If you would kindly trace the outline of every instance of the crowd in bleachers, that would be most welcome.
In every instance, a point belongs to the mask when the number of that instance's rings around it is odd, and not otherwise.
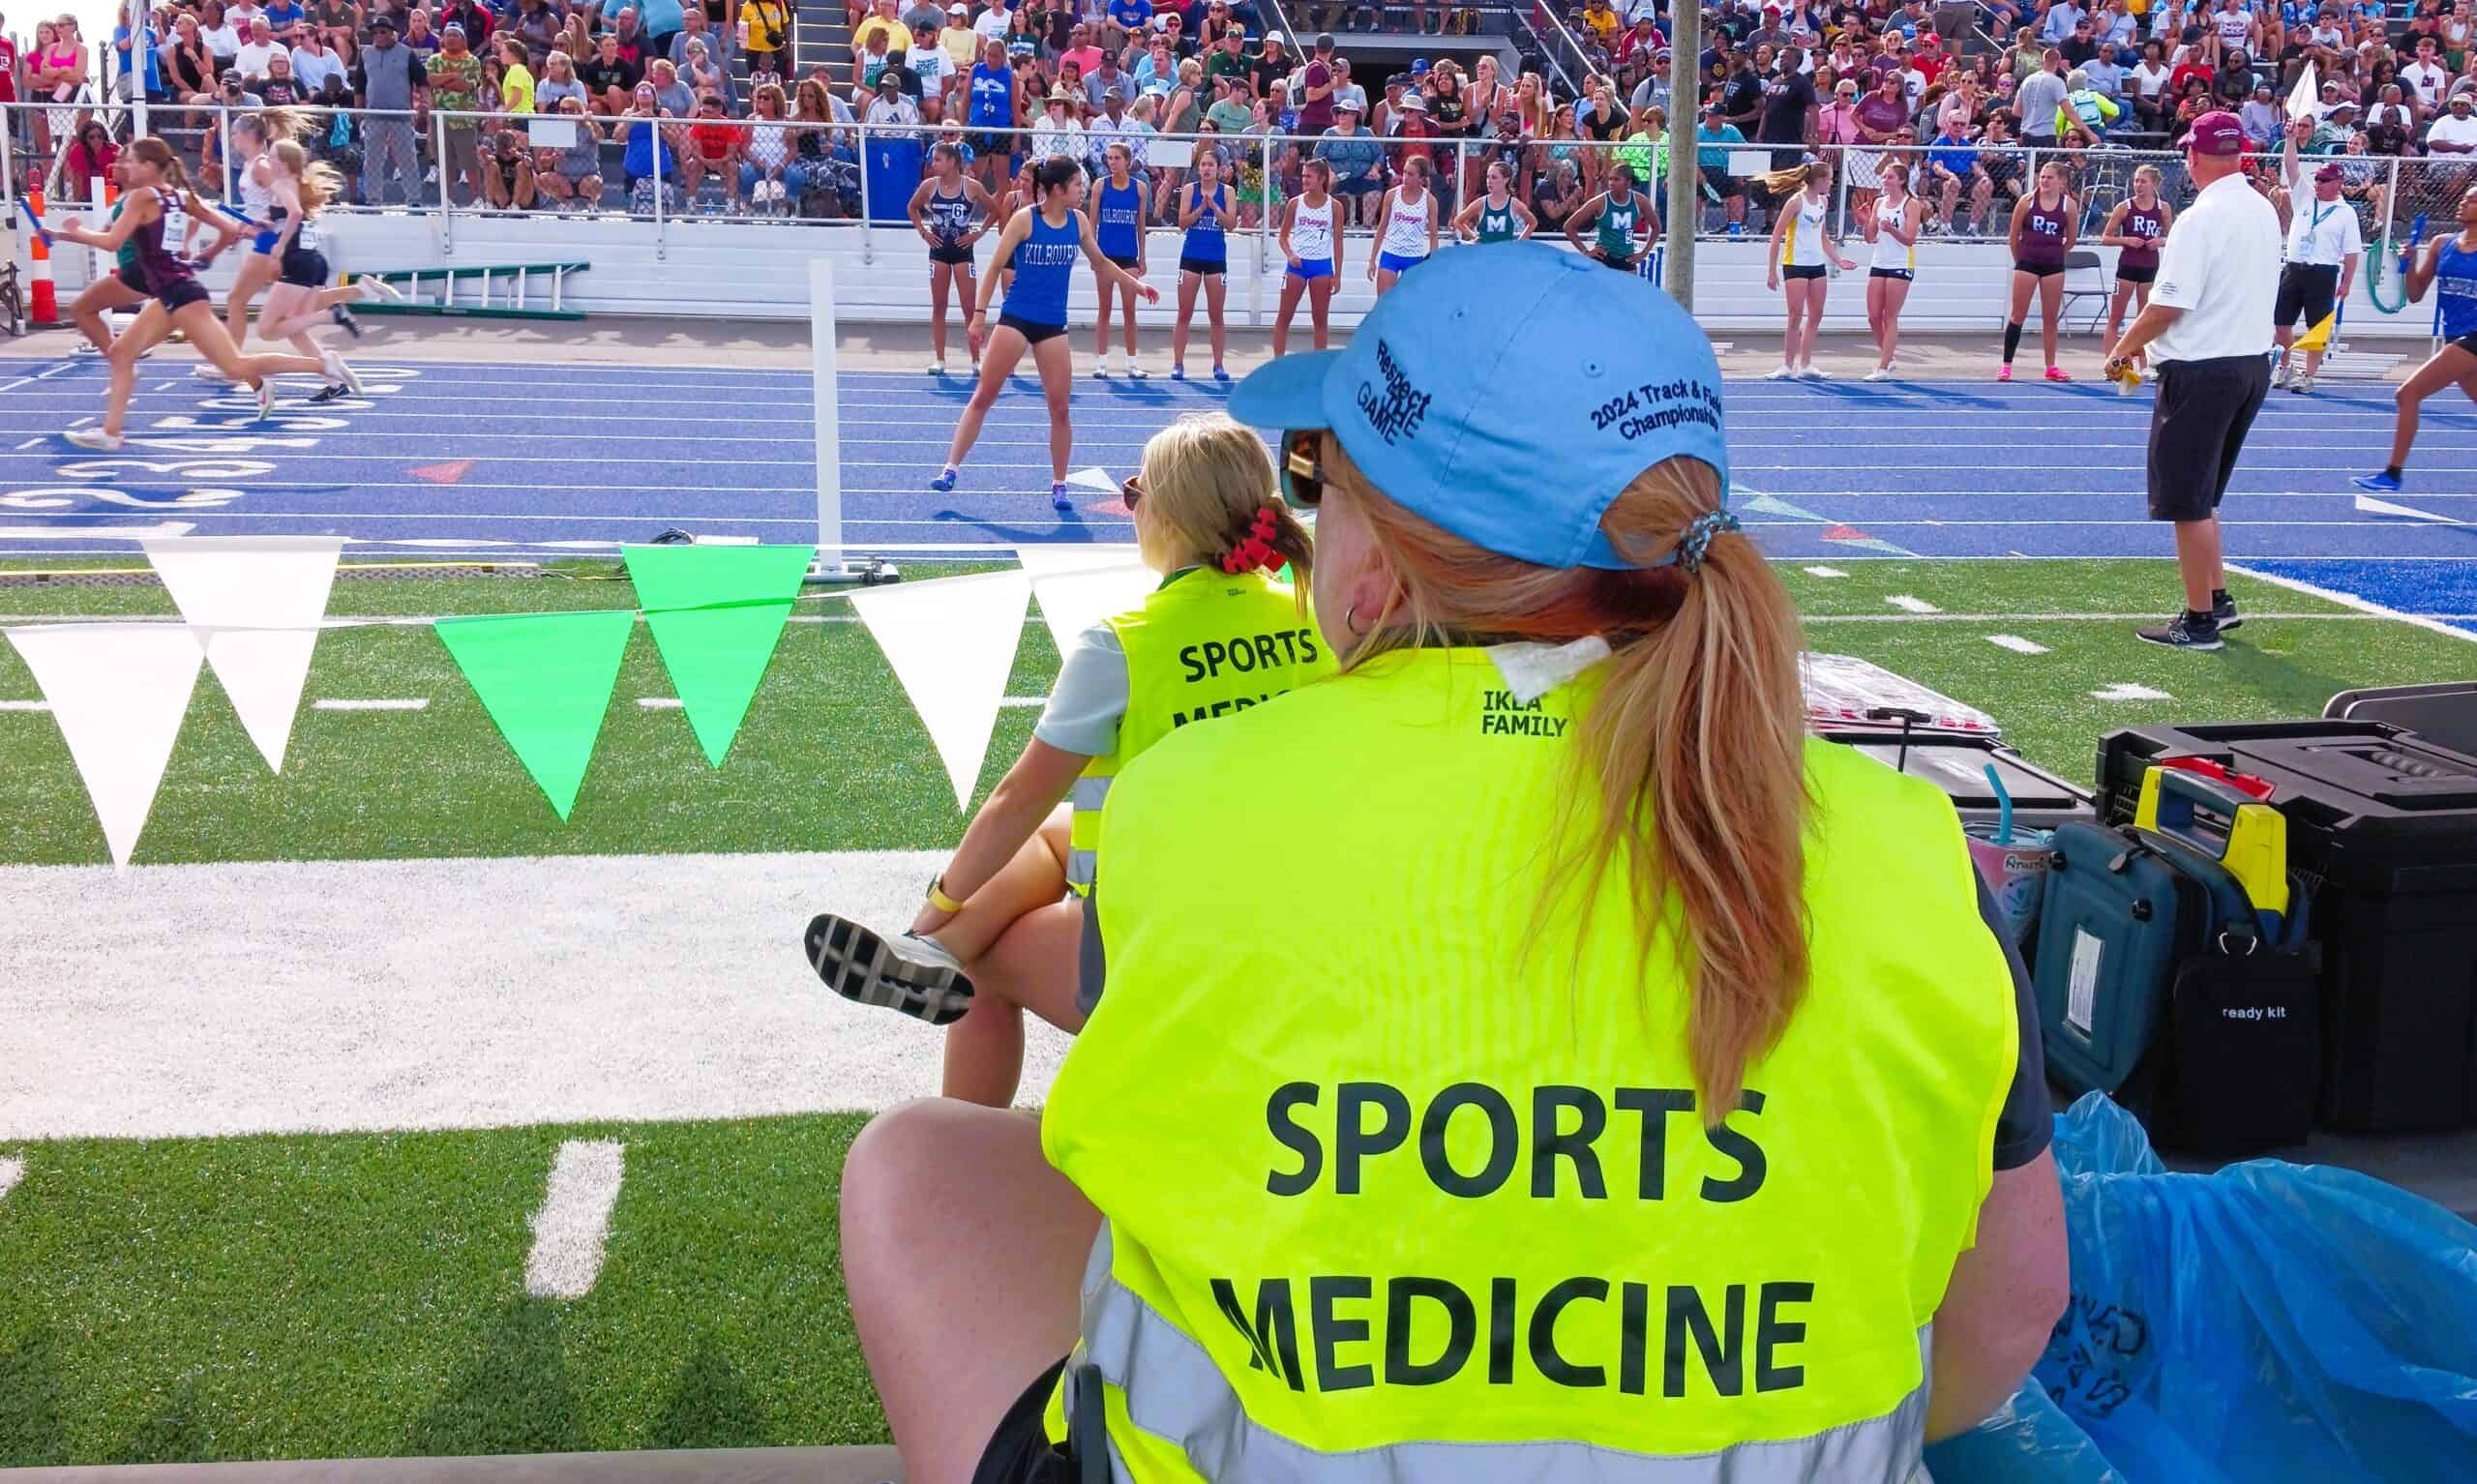
[[[1365,30],[1470,31],[1483,24],[1462,6],[1301,0],[1291,18],[1332,28],[1311,39],[1281,35],[1272,10],[1228,0],[810,0],[851,9],[850,53],[792,60],[793,0],[184,0],[156,9],[143,86],[210,186],[221,180],[220,133],[204,105],[352,107],[382,113],[318,116],[310,142],[352,180],[359,205],[436,201],[504,210],[652,209],[658,188],[673,209],[849,216],[861,211],[862,142],[851,126],[954,141],[1001,198],[1025,163],[1066,153],[1094,164],[1117,138],[1151,159],[1156,216],[1165,221],[1184,165],[1150,135],[1198,135],[1238,177],[1243,225],[1298,192],[1302,162],[1322,156],[1360,223],[1412,158],[1431,161],[1448,210],[1501,159],[1546,229],[1554,229],[1622,163],[1643,182],[1664,172],[1669,110],[1680,105],[1666,0],[1590,0],[1537,26],[1566,45],[1354,68],[1349,40]],[[1727,0],[1706,11],[1693,92],[1708,229],[1761,229],[1765,199],[1747,173],[1821,146],[1844,149],[1849,189],[1866,193],[1885,151],[1912,158],[1934,232],[1997,231],[2032,172],[2012,147],[2171,149],[2189,121],[2211,106],[2234,109],[2266,151],[2277,148],[2290,91],[2310,69],[2317,80],[2312,150],[2341,157],[2369,225],[2387,204],[2388,158],[2429,156],[2397,209],[2451,197],[2477,167],[2477,0],[2421,0],[2403,16],[2377,0]],[[0,96],[63,104],[21,120],[20,137],[80,196],[108,169],[113,137],[79,134],[110,74],[129,78],[130,30],[116,27],[109,67],[58,16],[0,51]]]

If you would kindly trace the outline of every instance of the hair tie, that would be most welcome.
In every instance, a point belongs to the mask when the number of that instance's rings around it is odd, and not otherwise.
[[[1279,527],[1275,507],[1266,506],[1259,509],[1251,520],[1247,532],[1221,559],[1221,567],[1226,574],[1235,575],[1262,569],[1277,568],[1283,559],[1274,544]]]
[[[1704,560],[1712,542],[1719,533],[1739,531],[1743,526],[1739,519],[1731,510],[1721,508],[1702,514],[1691,520],[1680,540],[1676,556],[1677,565],[1688,575],[1695,574]]]

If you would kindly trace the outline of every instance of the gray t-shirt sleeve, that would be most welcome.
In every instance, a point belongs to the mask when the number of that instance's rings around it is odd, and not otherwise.
[[[1116,752],[1120,722],[1129,704],[1130,685],[1126,659],[1117,634],[1104,622],[1084,630],[1066,654],[1034,733],[1038,740],[1060,751],[1087,757],[1101,757]]]

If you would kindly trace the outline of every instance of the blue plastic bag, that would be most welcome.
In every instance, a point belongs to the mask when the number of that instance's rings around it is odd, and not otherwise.
[[[2058,1118],[2054,1143],[2071,1246],[2072,1300],[2030,1381],[2002,1414],[1927,1454],[1938,1484],[2272,1484],[2277,1481],[2382,1480],[2412,1484],[2477,1479],[2477,1228],[2400,1189],[2350,1172],[2264,1160],[2236,1165],[2206,1176],[2164,1172],[2137,1123],[2118,1106],[2091,1093]]]

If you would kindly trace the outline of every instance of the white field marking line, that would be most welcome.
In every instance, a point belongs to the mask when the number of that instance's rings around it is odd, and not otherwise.
[[[1004,697],[1000,703],[1001,709],[1017,709],[1046,707],[1048,698],[1043,697]]]
[[[409,712],[426,710],[430,704],[430,697],[401,697],[397,698],[318,698],[312,703],[314,710],[335,712]]]
[[[1939,607],[1912,595],[1903,594],[1886,596],[1885,603],[1909,613],[1922,615],[1942,612]]]
[[[1802,569],[1806,574],[1820,579],[1843,579],[1849,575],[1844,571],[1827,566],[1806,566]]]
[[[47,713],[50,708],[48,702],[41,699],[10,699],[0,701],[0,713]]]
[[[680,709],[684,707],[684,702],[681,698],[673,697],[645,697],[638,698],[637,704],[642,708],[652,710],[661,709]]]
[[[2050,652],[2048,647],[2019,637],[2007,634],[1993,634],[1985,637],[1987,642],[2012,652],[2024,655],[2039,655]]]
[[[582,1298],[592,1290],[604,1261],[610,1219],[624,1177],[624,1144],[613,1141],[568,1141],[559,1147],[549,1178],[544,1204],[534,1218],[535,1240],[526,1263],[525,1291],[534,1298]]]
[[[2472,622],[2472,615],[2462,613],[2424,615],[2403,613],[2351,594],[2233,564],[2229,569],[2249,578],[2305,595],[2341,605],[2366,616],[2392,619],[2467,641],[2477,641],[2477,633],[2455,627],[2448,621]]]
[[[2168,700],[2174,697],[2167,693],[2133,683],[2116,683],[2103,689],[2091,691],[2089,696],[2104,700],[2127,701],[2139,700]]]
[[[19,1157],[0,1157],[0,1199],[4,1199],[22,1180],[25,1171],[25,1161]]]

